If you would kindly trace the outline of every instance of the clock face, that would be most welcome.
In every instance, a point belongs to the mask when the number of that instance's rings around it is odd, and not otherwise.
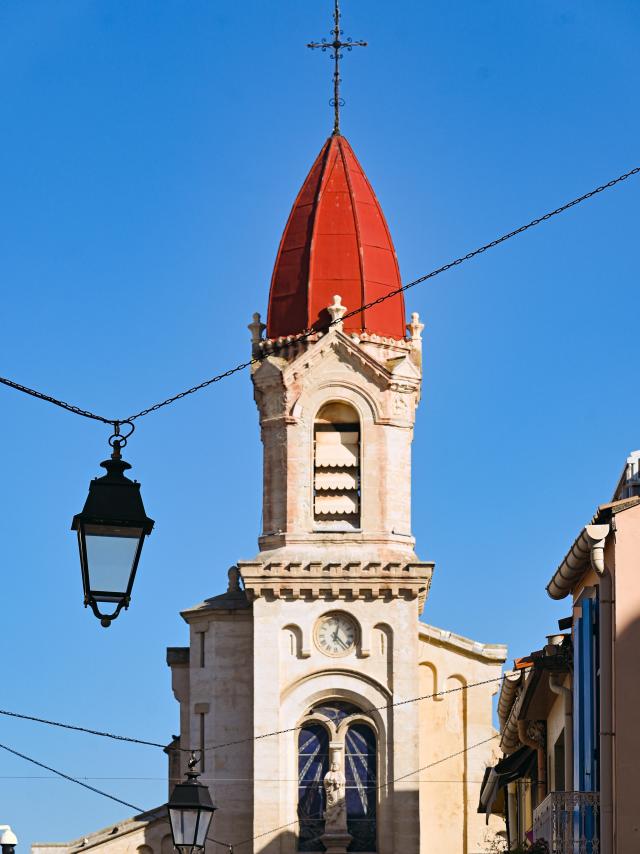
[[[357,626],[355,621],[346,614],[335,613],[323,616],[316,625],[315,632],[315,638],[316,644],[321,651],[328,655],[335,656],[340,656],[348,654],[355,648],[357,637]]]

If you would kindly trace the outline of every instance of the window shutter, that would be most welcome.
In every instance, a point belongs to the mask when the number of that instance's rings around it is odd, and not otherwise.
[[[352,527],[359,527],[360,501],[359,491],[360,453],[360,432],[351,424],[345,425],[317,425],[315,431],[314,486],[314,515],[317,522],[338,523],[343,522]]]

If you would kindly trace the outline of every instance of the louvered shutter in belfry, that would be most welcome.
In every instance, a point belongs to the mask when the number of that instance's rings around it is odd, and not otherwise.
[[[317,429],[315,435],[314,493],[314,511],[317,519],[330,521],[345,516],[350,523],[356,524],[359,513],[359,478],[360,454],[359,431],[351,429],[343,429],[337,425],[328,430]]]

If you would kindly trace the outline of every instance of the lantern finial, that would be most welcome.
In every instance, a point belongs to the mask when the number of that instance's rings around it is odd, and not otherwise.
[[[192,751],[188,763],[187,780],[176,785],[167,806],[174,847],[182,854],[197,854],[204,850],[210,825],[216,808],[212,801],[208,788],[197,781],[199,775],[195,769],[201,759],[197,756],[203,751]]]

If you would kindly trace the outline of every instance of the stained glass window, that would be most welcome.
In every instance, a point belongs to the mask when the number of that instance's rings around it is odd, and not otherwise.
[[[298,808],[299,830],[298,850],[305,852],[316,852],[324,850],[320,839],[324,831],[324,796],[323,781],[329,767],[329,757],[328,753],[329,737],[325,728],[319,724],[307,724],[300,730],[298,744]]]
[[[365,723],[355,723],[349,727],[345,741],[345,770],[348,832],[354,837],[348,849],[351,852],[376,852],[377,763],[375,732]]]
[[[377,756],[376,736],[372,728],[362,721],[350,725],[346,731],[343,756],[346,787],[346,799],[348,832],[353,836],[348,852],[376,852]],[[298,850],[302,852],[321,852],[325,849],[321,841],[324,830],[325,793],[323,784],[325,776],[329,769],[329,735],[323,724],[310,722],[304,725],[299,734],[298,747],[299,774],[298,779],[298,809],[299,829]],[[320,714],[329,719],[337,729],[347,717],[361,711],[354,704],[341,701],[326,701],[310,710],[309,714]]]
[[[328,718],[337,726],[348,716],[361,711],[358,707],[348,702],[334,701],[319,705],[313,708],[312,713],[318,713]]]

